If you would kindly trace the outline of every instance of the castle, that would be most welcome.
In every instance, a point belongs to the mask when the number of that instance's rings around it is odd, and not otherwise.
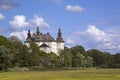
[[[31,41],[34,42],[39,46],[40,50],[41,50],[47,53],[53,52],[57,55],[59,55],[59,52],[62,50],[64,50],[64,42],[60,28],[59,28],[57,37],[55,40],[49,33],[45,34],[42,34],[39,29],[39,28],[38,26],[35,34],[34,32],[32,36],[30,30],[28,30],[27,38],[25,42],[25,46],[26,44],[29,48],[30,46],[30,44],[29,44]]]

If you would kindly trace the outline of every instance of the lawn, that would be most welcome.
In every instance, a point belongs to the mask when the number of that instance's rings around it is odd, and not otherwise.
[[[0,75],[0,80],[120,80],[120,69],[82,69],[78,70],[68,70],[52,71],[30,71],[14,72],[1,72]]]

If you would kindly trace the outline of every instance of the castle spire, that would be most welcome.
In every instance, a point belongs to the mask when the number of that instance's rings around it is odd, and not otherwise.
[[[31,39],[31,34],[30,30],[28,30],[27,39]]]
[[[58,37],[62,37],[61,29],[59,27],[58,33]]]
[[[57,41],[58,42],[64,42],[63,38],[62,37],[61,29],[59,28],[58,32]]]
[[[39,35],[40,34],[39,27],[37,27],[37,29],[36,34]]]

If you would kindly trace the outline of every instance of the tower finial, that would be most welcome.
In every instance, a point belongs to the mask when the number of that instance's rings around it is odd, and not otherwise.
[[[31,39],[31,35],[30,30],[28,30],[27,39]]]
[[[59,27],[58,33],[58,37],[62,37],[61,29]]]
[[[61,32],[61,29],[59,27],[59,32]]]
[[[39,35],[40,34],[39,27],[37,27],[37,29],[36,34]]]
[[[58,32],[57,41],[60,42],[64,42],[62,36],[61,29],[59,27]]]

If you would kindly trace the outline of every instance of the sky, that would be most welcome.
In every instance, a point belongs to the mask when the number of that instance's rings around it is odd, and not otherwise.
[[[35,32],[37,27],[39,27],[41,32],[45,34],[48,32],[55,38],[57,37],[58,28],[61,28],[62,34],[63,37],[65,42],[65,46],[71,47],[77,45],[82,45],[86,50],[91,49],[97,49],[108,52],[113,53],[119,53],[120,51],[120,4],[119,6],[120,0],[0,0],[0,35],[2,35],[8,37],[13,36],[17,36],[21,41],[22,39],[23,43],[27,36],[27,32],[29,28],[33,34]]]

